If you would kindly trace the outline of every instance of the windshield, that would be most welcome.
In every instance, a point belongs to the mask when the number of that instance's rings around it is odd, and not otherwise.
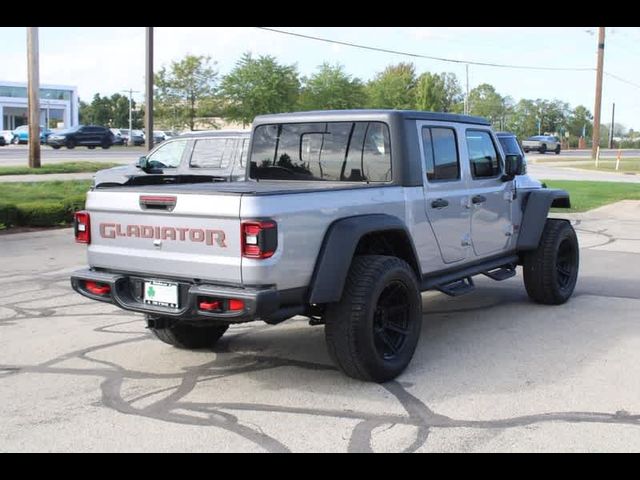
[[[522,153],[516,137],[510,136],[507,137],[501,136],[498,138],[500,142],[504,152],[507,155],[522,155]]]
[[[150,154],[147,158],[149,165],[153,168],[176,168],[180,165],[185,148],[187,144],[187,140],[179,140],[170,142],[164,143]]]
[[[364,122],[340,122],[261,125],[255,129],[250,160],[250,177],[256,179],[269,179],[319,181],[375,182],[391,182],[391,159],[389,130],[386,124],[379,122]]]

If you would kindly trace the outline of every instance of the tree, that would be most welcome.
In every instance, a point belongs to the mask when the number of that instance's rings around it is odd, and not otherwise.
[[[495,124],[504,120],[510,110],[511,99],[508,97],[502,97],[495,89],[492,85],[484,83],[476,87],[469,92],[469,108],[470,114],[486,118]]]
[[[218,84],[218,73],[213,67],[217,62],[211,62],[211,56],[201,56],[187,55],[183,60],[171,62],[169,69],[163,66],[155,76],[156,93],[157,97],[156,112],[160,119],[167,118],[173,118],[176,123],[187,124],[192,131],[195,125],[195,119],[199,112],[199,106],[203,104],[207,105],[207,110],[211,111],[211,104],[214,103]]]
[[[380,72],[367,84],[368,106],[372,108],[395,109],[410,109],[414,108],[415,102],[414,88],[416,84],[415,66],[411,63],[398,63],[400,64],[387,66],[384,71]]]
[[[301,110],[348,109],[364,108],[366,102],[366,97],[364,85],[360,79],[352,77],[344,72],[344,67],[338,64],[333,66],[326,62],[320,66],[318,71],[305,81],[300,96],[299,103]]]
[[[582,136],[589,139],[592,135],[592,125],[593,117],[590,111],[586,107],[579,105],[572,110],[567,119],[567,129],[571,136],[578,138]]]
[[[536,104],[533,100],[521,99],[518,103],[513,106],[507,120],[505,127],[508,131],[513,132],[519,139],[525,139],[533,135],[537,135],[538,131],[538,108]]]
[[[419,76],[414,89],[415,103],[415,108],[419,110],[441,112],[459,112],[459,107],[463,99],[462,95],[462,91],[455,74],[449,73],[434,74],[427,72]]]
[[[272,55],[260,56],[254,59],[250,53],[245,53],[230,73],[224,77],[221,83],[221,92],[224,103],[223,116],[228,119],[241,122],[245,125],[251,123],[257,115],[272,113],[279,113],[293,110],[298,99],[300,84],[296,65],[280,65]]]
[[[128,97],[117,93],[110,96],[102,96],[96,92],[90,104],[81,101],[79,110],[80,124],[92,124],[110,127],[128,127],[129,123],[129,101]],[[132,101],[132,111],[133,128],[141,128],[143,122],[141,112],[136,109],[135,101]]]

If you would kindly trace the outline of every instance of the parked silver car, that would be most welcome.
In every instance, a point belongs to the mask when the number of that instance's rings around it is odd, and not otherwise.
[[[537,151],[543,154],[548,151],[557,154],[559,154],[561,150],[561,143],[559,138],[554,136],[544,136],[532,136],[522,142],[522,147],[525,153],[529,153],[529,151]]]

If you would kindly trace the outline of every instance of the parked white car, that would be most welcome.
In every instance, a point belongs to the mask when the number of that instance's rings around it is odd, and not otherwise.
[[[0,137],[3,137],[6,145],[8,145],[12,142],[13,138],[13,135],[12,130],[2,130],[4,131],[0,131]]]

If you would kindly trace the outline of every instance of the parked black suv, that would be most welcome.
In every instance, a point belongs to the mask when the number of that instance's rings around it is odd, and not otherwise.
[[[100,145],[104,150],[109,148],[115,143],[115,137],[109,129],[101,126],[95,126],[91,125],[87,126],[80,125],[69,129],[53,133],[48,138],[46,143],[56,150],[63,146],[72,149],[78,146],[87,146],[90,150]]]

